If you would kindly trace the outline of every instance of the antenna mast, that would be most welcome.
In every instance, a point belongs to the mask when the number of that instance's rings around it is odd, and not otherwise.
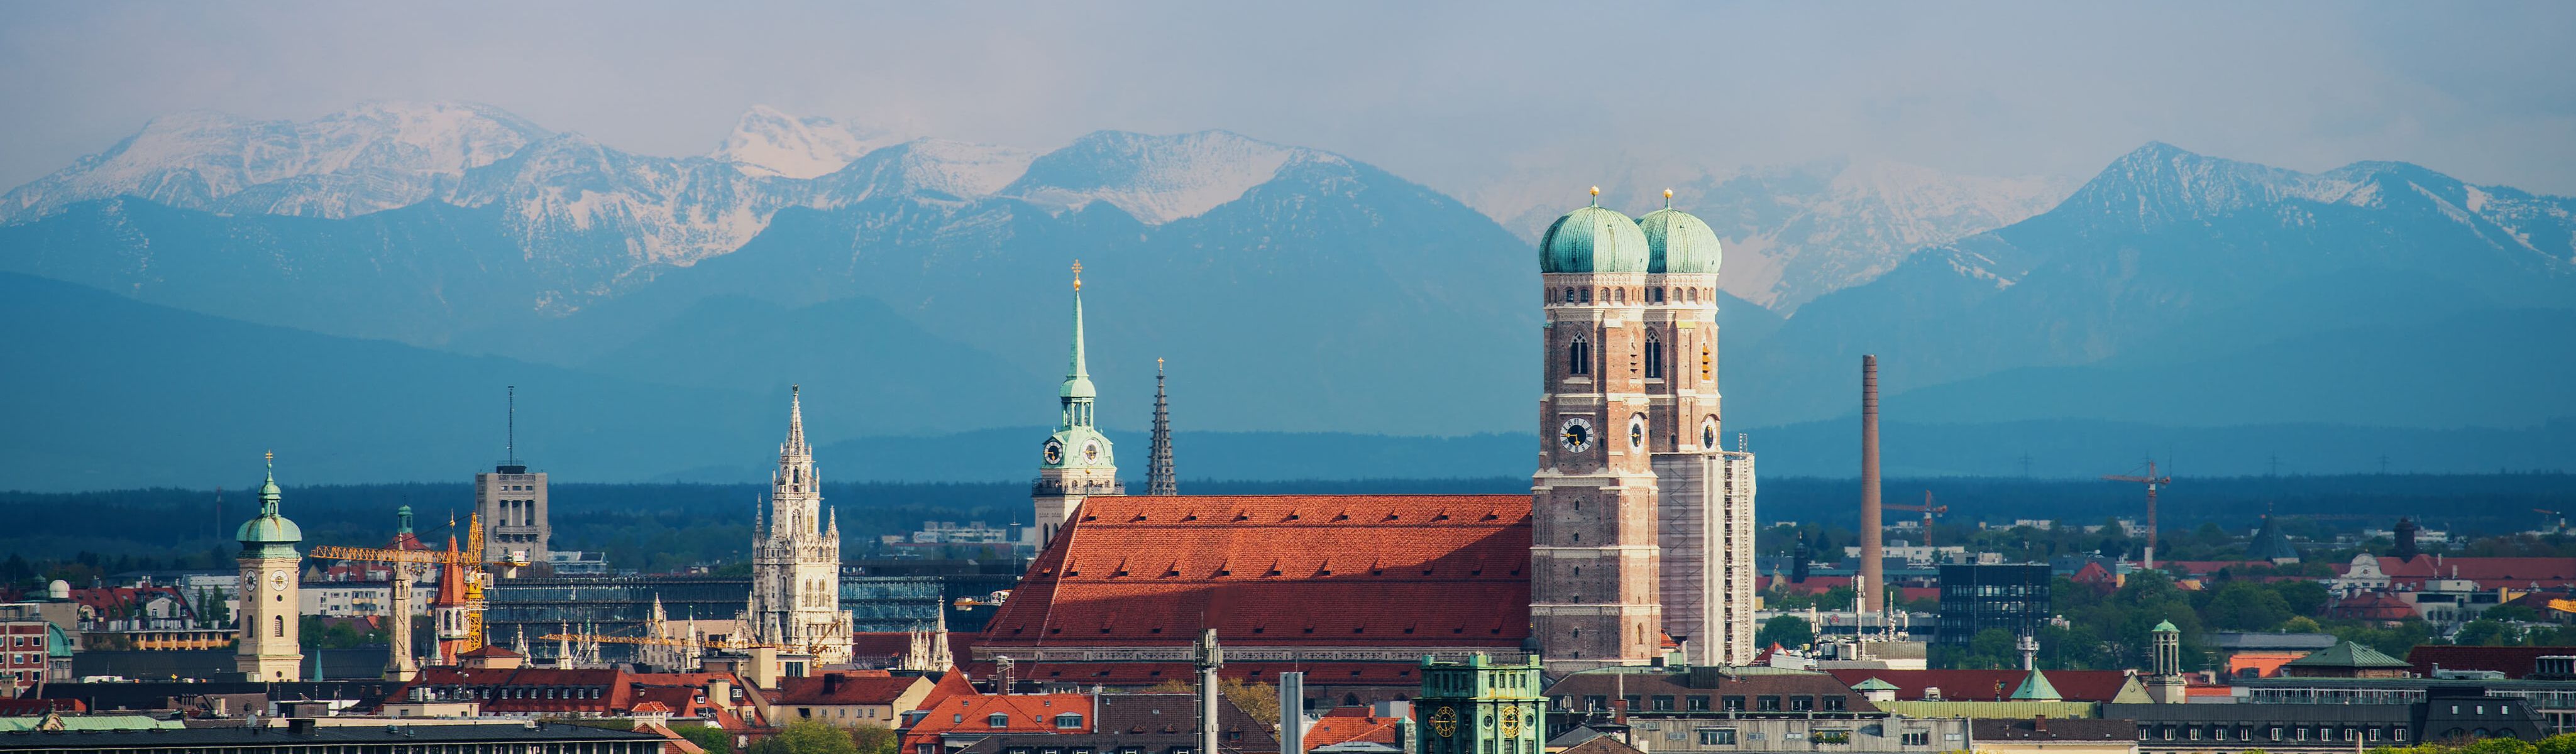
[[[515,385],[507,387],[507,432],[505,442],[505,450],[508,465],[517,465],[515,455]]]

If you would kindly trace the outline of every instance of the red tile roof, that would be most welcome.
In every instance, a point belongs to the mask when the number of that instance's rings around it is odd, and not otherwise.
[[[1377,717],[1369,707],[1341,707],[1329,711],[1305,732],[1302,742],[1309,749],[1356,741],[1379,743],[1402,748],[1398,738],[1399,724],[1403,719],[1398,717]]]
[[[852,655],[854,659],[884,661],[900,658],[910,652],[911,632],[853,632]]]
[[[992,647],[1183,645],[1209,626],[1230,646],[1518,646],[1528,633],[1530,497],[1517,495],[1269,496],[1092,497],[1038,558],[986,628],[979,644]]]
[[[2402,620],[2415,617],[2417,613],[2413,606],[2394,595],[2382,592],[2365,592],[2346,597],[2329,604],[2326,613],[2328,618],[2374,620]]]
[[[1957,701],[1993,700],[2010,694],[2027,677],[2027,670],[1905,670],[1883,669],[1832,669],[1824,671],[1847,685],[1860,683],[1868,678],[1876,678],[1899,687],[1896,698],[1903,701],[1923,700],[1926,688],[1939,688],[1944,700]],[[2046,678],[2067,702],[2108,702],[2117,695],[2129,680],[2124,671],[2046,670]]]
[[[659,702],[680,717],[713,716],[722,727],[735,730],[758,723],[736,717],[728,699],[711,702],[704,697],[707,684],[717,678],[728,680],[737,692],[748,695],[760,692],[729,673],[633,673],[615,669],[499,668],[429,667],[386,698],[409,699],[413,688],[425,688],[433,699],[472,698],[491,714],[563,713],[626,714],[644,702]]]
[[[960,669],[942,673],[916,709],[928,709],[933,708],[953,697],[964,695],[972,696],[977,693],[967,673]]]
[[[2532,673],[2538,657],[2576,655],[2576,647],[2560,646],[2480,646],[2418,645],[2410,650],[2405,659],[2414,666],[2414,672],[2429,678],[2435,667],[2446,670],[2481,670],[2502,672],[2508,679],[2521,679]]]
[[[1415,663],[1385,662],[1248,662],[1228,661],[1220,670],[1221,677],[1275,684],[1280,672],[1304,671],[1310,685],[1420,687]],[[1125,688],[1152,686],[1168,681],[1194,681],[1194,668],[1188,663],[1108,662],[1102,663],[1026,662],[1015,664],[1011,676],[1019,681],[1062,682]],[[972,666],[982,673],[991,673],[993,663],[983,661]]]
[[[2467,579],[2477,581],[2481,589],[2510,588],[2520,589],[2565,587],[2576,584],[2576,558],[2516,557],[2448,557],[2420,555],[2407,561],[2385,556],[2378,557],[2380,570],[2390,578],[2395,588],[2418,589],[2423,581],[2434,579]],[[2351,567],[2348,563],[2335,565],[2338,573],[2347,573]]]
[[[890,705],[917,686],[929,687],[933,682],[919,676],[894,677],[883,675],[866,676],[847,673],[827,673],[817,676],[780,678],[775,704],[830,705]]]
[[[1095,729],[1097,715],[1092,697],[1085,694],[1028,694],[1024,695],[967,695],[953,696],[926,710],[926,714],[904,732],[901,751],[919,751],[918,744],[943,744],[942,737],[951,733],[979,735],[1010,732],[1031,733],[1088,733]],[[1068,712],[1082,714],[1082,723],[1078,728],[1058,728],[1054,720],[1057,716]],[[991,726],[991,717],[996,714],[1005,715],[1002,727]]]

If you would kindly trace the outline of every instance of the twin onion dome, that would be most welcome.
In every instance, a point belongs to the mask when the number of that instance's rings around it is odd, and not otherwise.
[[[1670,206],[1670,192],[1666,193],[1667,206],[1634,220],[1616,211],[1599,206],[1595,188],[1593,204],[1567,213],[1548,228],[1540,243],[1542,273],[1596,273],[1717,274],[1723,259],[1719,241],[1713,231],[1699,218]]]

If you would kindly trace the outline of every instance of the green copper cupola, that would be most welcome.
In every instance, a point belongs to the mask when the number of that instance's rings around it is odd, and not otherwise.
[[[259,492],[261,502],[259,515],[243,524],[238,530],[237,539],[242,544],[244,556],[259,557],[297,557],[295,546],[301,542],[301,528],[280,513],[281,491],[274,479],[273,463],[274,453],[267,454],[268,466],[267,477]]]

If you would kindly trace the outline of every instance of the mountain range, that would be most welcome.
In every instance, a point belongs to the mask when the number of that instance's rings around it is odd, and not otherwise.
[[[1529,431],[1537,323],[1529,230],[1566,207],[1484,193],[1472,205],[1346,156],[1218,131],[1165,135],[1099,131],[1051,151],[962,143],[756,108],[707,156],[636,155],[476,104],[372,103],[301,124],[194,113],[157,118],[117,145],[0,197],[0,284],[22,293],[0,346],[66,360],[13,365],[1,386],[23,394],[163,391],[195,400],[124,401],[13,407],[17,426],[56,427],[0,485],[53,489],[109,484],[133,433],[208,443],[309,442],[349,457],[320,478],[350,481],[447,477],[463,454],[488,464],[500,386],[527,385],[534,441],[568,472],[629,479],[754,467],[790,384],[801,385],[819,434],[872,447],[1025,426],[1049,417],[1069,335],[1072,262],[1082,261],[1091,362],[1108,426],[1123,433],[1143,426],[1157,360],[1166,358],[1184,431],[1234,433],[1224,469],[1256,469],[1268,443],[1280,469],[1316,469],[1312,455],[1415,436],[1424,477],[1488,474],[1440,437]],[[2367,162],[2312,175],[2146,144],[2085,182],[1947,175],[1916,167],[1848,161],[1662,176],[1728,243],[1720,314],[1730,429],[1822,427],[1849,413],[1857,356],[1879,354],[1891,415],[1926,427],[2090,426],[2106,448],[2139,428],[2268,425],[2426,430],[2535,427],[2576,410],[2558,381],[2576,344],[2576,200],[2465,183],[2415,165]],[[1660,186],[1611,186],[1604,203],[1639,211],[1660,205]],[[206,467],[173,460],[153,483],[189,483]],[[403,421],[398,447],[361,439]],[[96,363],[117,363],[117,380],[83,380]]]

